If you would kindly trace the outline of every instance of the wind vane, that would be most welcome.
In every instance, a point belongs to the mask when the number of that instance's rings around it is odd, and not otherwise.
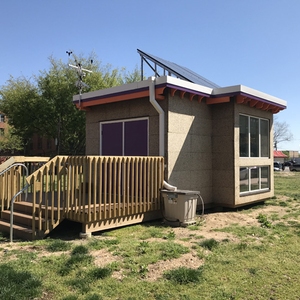
[[[81,104],[81,100],[82,90],[83,88],[87,88],[89,87],[85,82],[84,84],[83,79],[86,75],[86,73],[84,72],[92,73],[92,71],[84,68],[82,68],[82,64],[78,61],[76,57],[73,53],[72,51],[66,51],[69,57],[72,53],[73,54],[75,65],[69,64],[68,65],[73,68],[76,69],[78,77],[78,81],[76,83],[77,88],[78,86],[79,92],[79,108]],[[93,63],[93,60],[91,60],[91,63]]]

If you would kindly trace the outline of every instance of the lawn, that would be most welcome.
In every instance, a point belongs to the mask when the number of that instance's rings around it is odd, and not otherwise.
[[[160,299],[299,299],[300,272],[300,173],[278,172],[275,176],[275,192],[276,196],[262,204],[258,204],[247,209],[205,214],[203,218],[199,217],[197,224],[186,228],[172,228],[160,222],[154,222],[121,228],[100,233],[87,240],[77,239],[80,227],[67,223],[48,238],[41,241],[7,243],[7,239],[0,235],[0,299],[69,299],[118,299],[123,300]]]

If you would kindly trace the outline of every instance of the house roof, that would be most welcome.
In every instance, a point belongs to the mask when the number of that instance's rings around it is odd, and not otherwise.
[[[273,153],[274,157],[275,158],[285,158],[289,157],[286,155],[281,151],[274,150],[274,155]]]
[[[155,94],[156,100],[165,100],[166,90],[173,96],[177,93],[182,98],[187,95],[191,101],[196,100],[199,102],[204,102],[208,105],[212,105],[216,104],[230,102],[232,98],[239,104],[248,105],[255,108],[276,113],[286,108],[286,101],[248,87],[241,85],[219,88],[213,88],[168,76],[163,76],[155,79]],[[92,106],[115,102],[141,98],[145,97],[149,97],[149,87],[152,81],[152,77],[147,80],[141,81],[101,90],[91,92],[73,96],[73,101],[79,109],[87,109]]]
[[[168,75],[173,75],[181,79],[194,83],[211,88],[215,88],[219,87],[218,85],[189,69],[172,62],[166,60],[150,54],[137,49],[137,51],[141,56],[142,60],[146,62],[155,73],[160,77],[160,76],[156,67],[157,66],[161,67],[164,71],[164,74],[167,70]],[[154,68],[150,65],[149,60],[154,63],[155,67]]]

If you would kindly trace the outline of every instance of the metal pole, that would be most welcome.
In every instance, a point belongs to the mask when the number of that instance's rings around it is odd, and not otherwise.
[[[81,104],[82,92],[81,83],[80,81],[79,95],[79,110],[81,108]]]
[[[144,77],[143,72],[143,58],[141,54],[141,80],[142,82]]]
[[[12,168],[17,166],[21,166],[25,168],[26,173],[26,177],[30,176],[29,175],[29,172],[27,166],[25,164],[19,163],[14,163],[14,164],[5,169],[1,172],[0,171],[0,176]],[[27,202],[28,195],[28,191],[26,190],[25,202],[26,200]]]
[[[27,184],[25,187],[16,194],[14,196],[11,200],[10,203],[10,243],[14,242],[13,241],[13,209],[14,201],[16,198],[18,196],[24,192],[24,191],[28,189],[29,185]]]
[[[27,202],[28,192],[27,188],[28,190],[29,185],[28,184],[22,188],[18,193],[14,195],[10,202],[10,241],[12,244],[13,238],[13,206],[15,198],[24,192],[26,189],[26,194],[25,199]],[[17,166],[21,166],[25,168],[26,173],[26,177],[30,176],[29,175],[28,169],[26,165],[21,163],[15,163],[7,168],[1,172],[0,173],[1,176],[3,174],[12,168]]]

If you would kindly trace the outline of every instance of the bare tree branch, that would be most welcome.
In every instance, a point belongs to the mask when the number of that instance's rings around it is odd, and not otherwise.
[[[293,138],[293,136],[291,132],[290,133],[289,125],[285,122],[280,122],[276,119],[278,118],[274,118],[273,136],[274,142],[274,146],[275,150],[277,150],[278,144],[285,141],[291,141]]]

